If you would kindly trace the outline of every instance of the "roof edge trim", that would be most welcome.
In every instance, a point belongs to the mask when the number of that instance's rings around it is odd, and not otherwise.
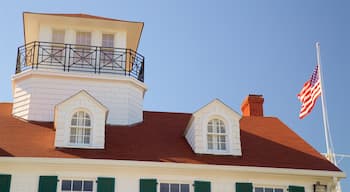
[[[225,103],[221,100],[217,98],[216,98],[212,100],[211,101],[195,111],[195,112],[192,113],[195,114],[199,112],[207,107],[212,104],[216,102],[219,103],[224,106],[236,115],[240,117],[242,117],[242,115],[237,112],[231,107]]]
[[[93,96],[88,92],[85,89],[81,89],[81,90],[65,99],[57,104],[56,104],[54,108],[56,109],[59,106],[74,98],[75,97],[79,96],[79,95],[83,94],[87,97],[93,101],[98,105],[105,110],[106,114],[109,110],[109,109]]]
[[[23,72],[12,75],[11,80],[12,81],[21,79],[27,76],[34,75],[46,77],[61,77],[68,78],[75,77],[73,78],[91,79],[95,79],[113,81],[128,81],[145,90],[143,91],[146,92],[147,88],[146,84],[135,79],[127,76],[111,75],[107,75],[107,74],[102,76],[94,74],[74,72],[75,73],[69,73],[61,71],[54,71],[54,72],[38,70],[30,70],[32,69],[24,71]]]
[[[144,24],[144,22],[137,21],[133,21],[118,19],[103,17],[89,14],[81,13],[41,13],[35,12],[25,11],[24,10],[23,15],[25,14],[42,15],[54,16],[69,17],[79,18],[90,19],[106,20],[109,21],[117,21],[122,22],[133,23]]]
[[[43,164],[41,163],[56,164],[78,164],[99,165],[103,166],[106,165],[121,166],[144,167],[172,168],[188,169],[207,170],[233,171],[244,172],[266,173],[275,174],[288,175],[311,176],[336,177],[341,179],[346,178],[346,174],[344,172],[340,171],[314,170],[304,169],[278,168],[266,167],[242,166],[213,165],[194,164],[184,163],[162,162],[143,161],[121,160],[90,159],[72,158],[44,158],[22,157],[0,157],[0,163],[36,163]]]

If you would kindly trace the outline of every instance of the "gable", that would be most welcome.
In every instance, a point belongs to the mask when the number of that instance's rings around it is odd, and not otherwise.
[[[234,116],[236,119],[240,119],[241,117],[241,115],[230,107],[224,103],[220,100],[219,99],[215,99],[209,103],[201,108],[192,114],[195,115],[199,115],[203,113],[205,113],[209,111],[220,111],[218,110],[226,111],[224,112]]]
[[[84,90],[82,90],[77,93],[73,95],[59,103],[55,106],[55,109],[58,108],[67,106],[72,104],[76,102],[80,102],[80,103],[84,101],[89,102],[99,108],[101,111],[106,112],[108,111],[108,108],[105,106],[95,98],[86,91]]]

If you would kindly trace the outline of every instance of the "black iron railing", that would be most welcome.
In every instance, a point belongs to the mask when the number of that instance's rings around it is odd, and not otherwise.
[[[135,78],[144,83],[144,57],[138,53],[130,49],[106,47],[91,46],[72,44],[66,44],[34,41],[18,48],[17,62],[16,67],[16,74],[26,70],[34,69],[59,70],[68,72],[73,71],[80,72],[117,74],[121,75],[130,76]]]

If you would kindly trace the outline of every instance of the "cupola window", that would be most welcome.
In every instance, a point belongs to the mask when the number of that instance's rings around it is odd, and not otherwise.
[[[55,43],[62,43],[62,45],[65,41],[65,31],[63,30],[53,30],[52,33],[52,42]]]
[[[63,65],[65,60],[65,44],[64,46],[65,38],[65,31],[63,30],[53,30],[52,33],[52,39],[51,50],[44,44],[41,49],[42,51],[43,56],[48,56],[48,57],[43,59],[43,62],[49,62],[46,64],[51,65]]]
[[[83,111],[79,111],[74,113],[71,120],[70,133],[70,143],[73,144],[82,144],[87,145],[85,144],[90,144],[91,140],[91,128],[92,130],[91,124],[91,120],[90,116],[87,112]]]
[[[86,69],[87,71],[88,69],[94,61],[95,58],[96,60],[96,55],[94,55],[94,51],[91,46],[91,32],[77,32],[76,35],[76,45],[74,50],[73,48],[73,64],[77,64]]]
[[[77,45],[81,45],[90,46],[91,44],[91,32],[77,32],[76,35],[76,43]]]
[[[114,35],[112,34],[103,34],[102,37],[102,46],[100,54],[100,61],[103,67],[117,67],[113,65],[117,64],[116,63],[115,58],[114,58],[116,53],[114,53]],[[122,54],[121,56],[119,52],[118,55],[119,61],[120,61]]]
[[[225,125],[223,121],[219,119],[213,119],[209,121],[207,127],[207,138],[208,150],[219,151],[226,151],[227,149],[227,133],[225,127]]]
[[[102,47],[107,47],[111,48],[114,47],[114,35],[112,34],[102,34]]]

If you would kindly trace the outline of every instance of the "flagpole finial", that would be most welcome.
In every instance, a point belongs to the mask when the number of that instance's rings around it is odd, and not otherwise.
[[[316,41],[315,45],[317,46],[315,47],[320,47],[320,42],[318,41]]]

